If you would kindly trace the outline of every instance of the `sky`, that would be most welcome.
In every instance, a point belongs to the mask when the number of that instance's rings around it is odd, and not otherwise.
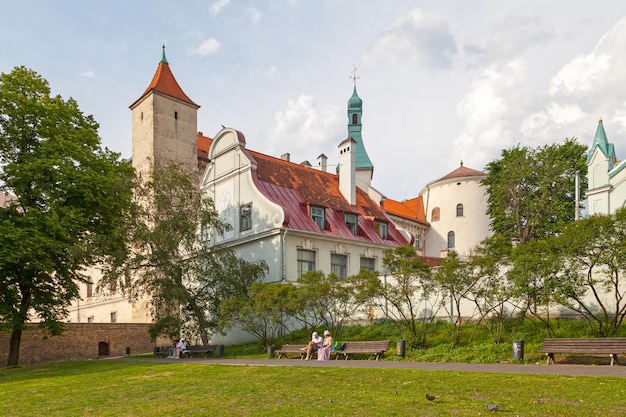
[[[614,143],[618,159],[626,158],[626,1],[546,0],[440,0],[436,1],[312,0],[198,0],[16,1],[0,0],[0,72],[7,73],[17,66],[29,67],[48,81],[53,94],[76,99],[81,110],[97,119],[103,145],[127,158],[131,156],[131,105],[147,88],[161,59],[163,45],[171,69],[183,90],[199,106],[197,129],[212,138],[224,125],[243,132],[249,149],[277,157],[290,152],[292,162],[315,161],[324,152],[330,165],[337,164],[339,143],[347,137],[347,102],[355,88],[363,101],[362,138],[375,168],[372,185],[386,196],[400,201],[416,197],[425,185],[448,174],[461,164],[481,171],[503,151],[516,145],[536,147],[575,138],[589,147],[601,118],[610,142]]]

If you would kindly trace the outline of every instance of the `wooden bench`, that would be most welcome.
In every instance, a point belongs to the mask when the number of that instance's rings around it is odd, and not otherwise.
[[[618,337],[614,338],[548,338],[544,340],[543,348],[537,351],[546,354],[547,358],[546,365],[551,362],[555,363],[554,356],[555,353],[592,354],[608,354],[611,359],[611,367],[617,362],[617,355],[626,353],[626,337]]]
[[[191,357],[195,354],[204,354],[205,357],[211,356],[216,349],[218,345],[195,345],[193,346],[189,346],[181,352],[181,355]]]
[[[376,362],[381,357],[382,357],[389,347],[390,341],[386,340],[384,341],[365,341],[343,342],[344,346],[343,350],[334,351],[336,356],[335,359],[339,359],[342,354],[347,361],[350,355],[359,354],[374,354]]]
[[[288,358],[289,353],[299,354],[300,359],[304,359],[306,355],[306,350],[302,350],[300,349],[305,348],[309,345],[305,344],[295,344],[291,345],[287,344],[281,347],[281,348],[275,352],[278,356],[277,360],[283,357]],[[312,359],[317,356],[317,352],[315,351],[311,353]]]

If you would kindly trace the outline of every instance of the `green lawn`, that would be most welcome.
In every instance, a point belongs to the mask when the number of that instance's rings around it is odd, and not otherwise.
[[[196,416],[406,416],[467,416],[492,415],[485,406],[493,402],[503,405],[494,415],[523,416],[609,416],[626,415],[626,382],[623,378],[473,373],[395,369],[359,369],[324,367],[236,366],[175,362],[120,362],[104,360],[61,363],[27,368],[0,369],[0,415],[5,416]],[[440,397],[431,403],[425,399],[426,392]]]

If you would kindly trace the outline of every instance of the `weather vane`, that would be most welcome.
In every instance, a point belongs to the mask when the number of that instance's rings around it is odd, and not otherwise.
[[[358,68],[354,65],[353,64],[352,76],[351,74],[350,78],[353,79],[355,86],[356,84],[356,80],[361,78],[356,75]]]

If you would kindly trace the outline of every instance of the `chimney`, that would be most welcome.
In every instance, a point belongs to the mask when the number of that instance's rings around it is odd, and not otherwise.
[[[339,144],[339,189],[341,193],[351,206],[356,204],[356,141],[350,137]]]
[[[290,153],[285,153],[281,155],[281,159],[286,161],[290,161]]]
[[[318,165],[318,169],[322,171],[323,172],[327,172],[327,159],[328,159],[326,155],[322,153],[317,157]]]

